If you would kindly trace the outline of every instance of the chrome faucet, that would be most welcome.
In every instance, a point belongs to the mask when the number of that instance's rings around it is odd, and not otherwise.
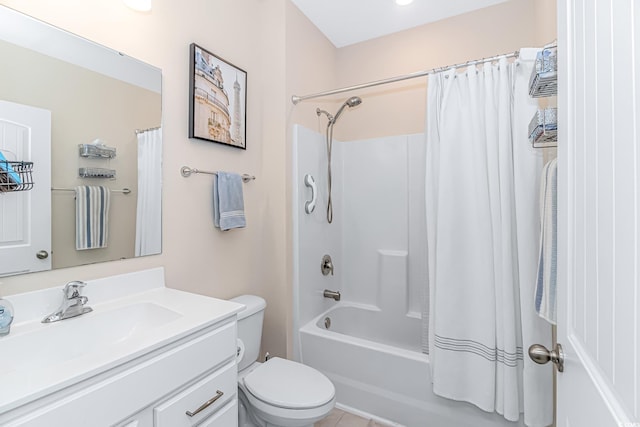
[[[334,273],[334,267],[330,255],[324,255],[322,259],[321,266],[321,270],[322,274],[326,276],[330,273],[332,276]]]
[[[336,301],[340,301],[341,299],[341,295],[339,291],[334,291],[325,289],[323,293],[323,296],[326,298],[330,298],[335,300]]]
[[[88,301],[87,296],[81,296],[81,290],[87,284],[81,281],[73,281],[66,284],[63,290],[64,295],[62,303],[58,310],[43,319],[41,323],[49,323],[74,317],[91,312],[92,308],[84,306]]]

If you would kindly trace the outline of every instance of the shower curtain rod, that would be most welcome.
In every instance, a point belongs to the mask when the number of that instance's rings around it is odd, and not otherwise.
[[[503,57],[508,58],[515,57],[516,59],[519,55],[519,51],[515,51],[515,52],[489,57],[448,66],[438,67],[428,70],[420,71],[408,74],[361,84],[318,93],[302,96],[292,95],[291,100],[294,105],[302,101],[341,93],[350,91],[382,85],[425,76],[429,74],[450,69],[455,69],[494,61]]]
[[[145,129],[135,129],[135,133],[138,134],[147,132],[157,130],[161,128],[161,126],[156,126],[158,127],[154,127]]]

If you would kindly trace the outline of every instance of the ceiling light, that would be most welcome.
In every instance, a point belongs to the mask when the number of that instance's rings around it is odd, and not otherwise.
[[[411,4],[414,1],[412,0],[394,0],[397,5],[403,6]]]
[[[130,8],[137,11],[142,12],[147,12],[151,11],[152,7],[152,0],[123,0],[124,4],[128,6]]]

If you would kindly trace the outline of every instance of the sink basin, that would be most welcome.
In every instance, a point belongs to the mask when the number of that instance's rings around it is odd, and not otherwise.
[[[181,314],[152,302],[142,302],[102,311],[96,311],[73,318],[49,324],[31,325],[34,330],[21,331],[17,328],[1,342],[0,361],[0,378],[11,372],[27,368],[32,369],[42,366],[50,367],[63,362],[69,362],[76,358],[94,353],[103,353],[116,344],[132,339],[140,338],[153,329],[159,328],[181,317]]]
[[[63,288],[51,288],[9,296],[16,313],[10,334],[0,338],[0,376],[2,383],[0,390],[0,420],[3,414],[67,388],[81,389],[116,372],[119,368],[136,359],[157,354],[165,354],[164,348],[197,338],[198,332],[227,318],[243,308],[239,304],[166,288],[164,282],[164,271],[161,267],[88,281],[83,293],[93,311],[73,318],[45,324],[40,321],[59,306]]]

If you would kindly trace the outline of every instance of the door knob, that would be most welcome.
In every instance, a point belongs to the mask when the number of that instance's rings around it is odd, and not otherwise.
[[[47,251],[43,250],[36,252],[36,257],[41,260],[44,259],[48,258],[49,254]]]
[[[530,346],[528,352],[531,359],[536,363],[541,364],[545,364],[550,361],[556,365],[558,372],[563,372],[564,368],[564,355],[561,344],[556,344],[554,349],[550,351],[544,346],[539,344],[535,344]]]

